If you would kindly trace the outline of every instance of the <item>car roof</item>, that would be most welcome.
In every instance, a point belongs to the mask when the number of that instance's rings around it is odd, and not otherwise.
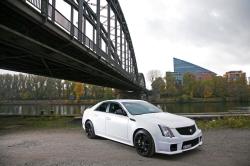
[[[115,99],[111,100],[105,100],[101,102],[132,102],[145,101],[143,100],[129,99]]]

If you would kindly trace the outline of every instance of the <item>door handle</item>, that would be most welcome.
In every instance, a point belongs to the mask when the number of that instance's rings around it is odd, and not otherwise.
[[[111,120],[111,118],[110,117],[106,117],[106,120]]]

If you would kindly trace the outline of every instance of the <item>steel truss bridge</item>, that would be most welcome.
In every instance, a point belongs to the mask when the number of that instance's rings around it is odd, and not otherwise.
[[[138,72],[137,64],[131,37],[120,5],[118,0],[0,0],[0,68],[10,70],[75,81],[115,88],[123,90],[137,91],[146,91],[144,75]]]

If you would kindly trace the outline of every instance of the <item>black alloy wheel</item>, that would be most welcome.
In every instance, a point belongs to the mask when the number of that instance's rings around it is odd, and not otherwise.
[[[134,140],[134,144],[138,154],[145,157],[149,157],[153,156],[153,155],[155,152],[155,147],[153,139],[149,132],[148,132],[145,130],[139,130],[135,135]]]
[[[93,125],[91,121],[87,121],[85,124],[85,129],[87,136],[87,137],[91,139],[96,138],[96,137]]]

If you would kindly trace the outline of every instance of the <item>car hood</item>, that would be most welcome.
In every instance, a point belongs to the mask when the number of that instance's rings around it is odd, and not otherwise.
[[[159,125],[164,125],[171,128],[176,128],[181,127],[190,126],[195,124],[194,120],[181,116],[169,113],[163,112],[159,112],[161,113],[153,113],[138,115],[135,116],[135,119],[142,122],[147,122]]]

